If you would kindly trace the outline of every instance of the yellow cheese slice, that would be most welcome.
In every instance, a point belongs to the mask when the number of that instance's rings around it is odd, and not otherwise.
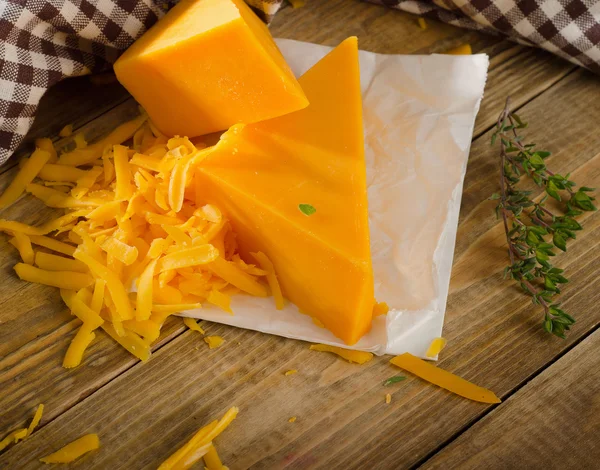
[[[337,336],[349,344],[355,344],[370,328],[373,308],[373,278],[370,254],[362,116],[357,40],[354,36],[347,39],[299,79],[311,104],[303,110],[274,119],[251,125],[237,126],[226,132],[213,150],[196,164],[203,199],[221,208],[228,217],[237,236],[241,255],[247,263],[252,261],[251,252],[262,252],[272,261],[284,296],[296,304],[304,312],[318,319]],[[306,215],[299,208],[301,204],[308,204],[317,210],[311,215]]]
[[[251,123],[275,117],[304,108],[308,102],[265,25],[242,0],[182,0],[160,21],[129,48],[115,64],[114,68],[118,79],[147,111],[156,126],[165,134],[192,137],[226,129],[238,122]]]

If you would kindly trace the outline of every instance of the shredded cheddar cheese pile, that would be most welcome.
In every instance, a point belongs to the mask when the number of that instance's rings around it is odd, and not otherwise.
[[[41,420],[44,408],[44,404],[40,404],[37,409],[32,420],[27,428],[20,428],[13,431],[5,435],[5,436],[0,442],[0,452],[11,444],[15,444],[21,440],[24,440],[28,438],[39,424]]]
[[[14,221],[0,220],[0,229],[12,236],[11,241],[23,260],[14,267],[20,279],[60,288],[62,298],[71,311],[82,323],[64,358],[64,367],[71,368],[80,365],[85,350],[96,337],[96,330],[100,328],[139,359],[146,360],[166,318],[177,312],[197,308],[207,301],[231,313],[230,296],[239,292],[264,297],[272,290],[278,308],[283,308],[283,298],[270,260],[262,253],[253,254],[259,265],[246,264],[238,255],[235,237],[227,220],[216,206],[204,204],[195,173],[196,164],[210,151],[202,144],[195,144],[185,137],[165,138],[143,115],[119,126],[98,142],[88,145],[83,135],[77,133],[71,140],[71,148],[57,150],[50,139],[40,139],[34,152],[21,163],[20,171],[0,199],[0,208],[13,204],[25,191],[60,212],[57,218],[37,227]],[[212,349],[224,342],[218,337],[209,337],[207,342]],[[188,320],[185,325],[203,333],[196,323]],[[130,147],[121,144],[132,140]]]

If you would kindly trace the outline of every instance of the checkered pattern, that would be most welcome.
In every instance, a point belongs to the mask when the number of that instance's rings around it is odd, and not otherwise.
[[[493,33],[500,33],[518,42],[543,48],[576,64],[600,74],[600,2],[596,0],[367,0],[416,14],[434,18],[453,25]]]
[[[174,0],[0,0],[0,164],[4,163],[19,145],[32,125],[39,100],[48,88],[64,78],[96,72],[109,68],[122,50],[126,48],[161,17]],[[283,0],[248,0],[249,4],[265,21],[269,21],[278,9]]]

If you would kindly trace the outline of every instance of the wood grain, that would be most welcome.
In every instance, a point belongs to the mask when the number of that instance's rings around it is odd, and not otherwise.
[[[82,367],[68,372],[59,363],[76,326],[52,290],[19,282],[11,272],[16,255],[0,237],[0,300],[0,429],[24,425],[40,400],[48,406],[41,431],[0,456],[0,468],[39,468],[36,458],[87,432],[100,432],[104,448],[73,467],[98,468],[154,468],[198,427],[223,412],[231,403],[240,406],[243,412],[217,444],[231,468],[395,468],[417,464],[487,411],[484,405],[467,402],[413,379],[383,389],[381,382],[398,372],[381,357],[362,367],[347,364],[330,355],[310,352],[304,343],[211,324],[206,327],[210,334],[223,334],[228,341],[222,349],[209,351],[196,333],[185,331],[177,321],[171,323],[148,364],[137,363],[101,333]],[[566,265],[579,267],[565,295],[567,308],[582,314],[573,334],[566,343],[543,335],[539,326],[540,315],[512,285],[499,280],[505,254],[499,249],[469,251],[471,246],[485,247],[497,229],[487,197],[496,190],[495,152],[488,145],[489,135],[483,135],[473,146],[463,200],[456,261],[445,332],[450,341],[441,365],[507,396],[600,322],[600,314],[594,307],[598,301],[598,255],[593,243],[600,235],[600,219],[592,214],[586,222],[586,232],[571,249]],[[598,110],[588,105],[600,97],[598,82],[585,72],[570,73],[573,67],[546,54],[448,26],[432,25],[425,31],[419,29],[413,16],[360,2],[335,0],[282,11],[272,27],[273,35],[334,45],[351,34],[359,34],[362,49],[391,53],[440,52],[467,40],[492,56],[486,96],[476,125],[479,133],[493,125],[504,97],[511,92],[516,105],[528,103],[521,114],[531,121],[531,136],[558,151],[551,161],[559,171],[578,168],[575,177],[585,176],[587,186],[600,185],[600,159],[596,153]],[[126,119],[136,106],[128,100],[89,123],[87,133],[100,133]],[[0,216],[37,223],[49,215],[29,199],[23,199]],[[4,188],[12,174],[0,175],[0,188]],[[391,405],[385,405],[384,397],[388,391],[394,395]],[[283,371],[294,368],[301,372],[286,378]],[[489,262],[493,269],[474,269]],[[290,416],[298,416],[296,423],[287,423]],[[59,128],[70,121],[52,124]]]
[[[502,406],[492,412],[432,458],[421,468],[428,469],[457,468],[466,469],[494,468],[501,469],[528,468],[532,469],[597,468],[600,460],[600,449],[596,437],[600,431],[600,356],[598,352],[600,345],[600,331],[597,331],[521,389]]]

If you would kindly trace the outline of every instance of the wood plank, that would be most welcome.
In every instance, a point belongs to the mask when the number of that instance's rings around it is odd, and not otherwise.
[[[597,437],[600,430],[600,365],[600,331],[596,331],[575,348],[521,389],[502,406],[493,411],[433,457],[421,468],[428,469],[455,468],[468,469],[491,468],[537,468],[552,469],[575,468],[597,468],[600,460],[600,448]]]
[[[490,409],[485,405],[466,401],[411,377],[395,386],[382,387],[382,381],[401,372],[387,363],[387,358],[378,358],[364,366],[350,365],[330,355],[308,351],[304,343],[211,324],[210,334],[221,334],[228,340],[224,348],[210,352],[192,332],[185,332],[159,350],[148,364],[138,364],[51,422],[29,440],[19,444],[0,457],[0,466],[36,468],[37,457],[90,430],[101,433],[103,450],[85,459],[85,468],[151,468],[169,454],[199,426],[234,404],[242,409],[240,417],[217,443],[230,468],[386,468],[405,468],[418,463]],[[509,395],[586,334],[600,325],[600,314],[596,307],[600,300],[599,251],[595,246],[600,233],[600,213],[593,213],[586,219],[586,228],[561,261],[573,281],[563,295],[566,309],[576,313],[579,322],[566,341],[544,334],[540,326],[540,312],[509,282],[502,282],[499,270],[450,298],[444,336],[450,340],[440,365],[497,392],[502,398]],[[600,85],[580,71],[526,106],[521,114],[530,117],[531,130],[547,138],[563,139],[572,145],[568,149],[563,142],[552,162],[577,169],[574,179],[585,175],[590,185],[600,185],[600,155],[596,150],[595,121],[600,110],[589,110],[591,120],[572,125],[584,105],[600,97]],[[550,107],[562,116],[543,134]],[[393,397],[390,405],[384,404],[384,395],[389,391]],[[299,369],[296,375],[284,377],[284,370]],[[494,150],[485,146],[488,159],[495,158]],[[479,178],[495,178],[489,170]],[[295,424],[286,420],[297,415]]]

